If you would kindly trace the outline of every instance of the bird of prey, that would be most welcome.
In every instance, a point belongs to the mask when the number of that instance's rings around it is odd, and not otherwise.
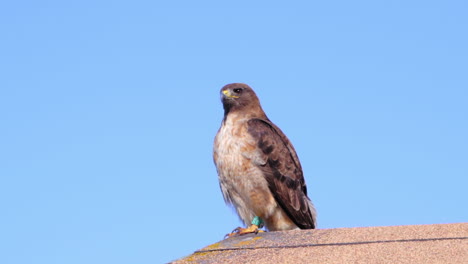
[[[224,110],[224,117],[214,141],[213,157],[219,177],[220,187],[226,203],[232,205],[246,228],[239,227],[226,236],[232,236],[259,232],[264,225],[268,231],[278,231],[298,229],[314,229],[316,225],[316,211],[313,204],[307,195],[307,188],[304,180],[302,168],[294,147],[284,133],[268,119],[261,106],[258,98],[252,88],[242,83],[232,83],[223,87],[220,92]]]

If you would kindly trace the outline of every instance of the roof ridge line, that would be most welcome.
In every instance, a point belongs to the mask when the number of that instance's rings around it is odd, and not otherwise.
[[[437,241],[450,240],[459,240],[468,239],[468,237],[446,237],[442,238],[434,238],[412,239],[385,240],[366,241],[352,242],[331,243],[317,244],[302,244],[294,245],[272,246],[249,247],[231,248],[224,248],[203,250],[198,250],[193,253],[204,253],[222,251],[246,250],[265,249],[275,249],[288,248],[311,247],[334,246],[356,245],[365,244],[388,243],[394,243],[417,242]]]

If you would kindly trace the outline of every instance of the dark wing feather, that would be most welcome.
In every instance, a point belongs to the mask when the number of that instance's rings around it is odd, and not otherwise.
[[[307,190],[301,166],[295,150],[289,140],[278,127],[268,120],[258,119],[252,119],[248,121],[248,131],[257,143],[258,151],[262,158],[267,163],[258,165],[262,170],[269,185],[271,191],[278,203],[294,223],[301,229],[311,229],[315,228],[314,218],[308,204]]]

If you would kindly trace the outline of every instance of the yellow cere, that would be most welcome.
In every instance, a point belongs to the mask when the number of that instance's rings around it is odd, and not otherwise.
[[[231,94],[229,90],[223,90],[222,93],[227,96],[231,98],[239,98],[239,96],[235,96]]]

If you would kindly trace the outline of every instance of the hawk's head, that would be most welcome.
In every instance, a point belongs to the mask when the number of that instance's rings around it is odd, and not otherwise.
[[[221,98],[225,112],[226,114],[232,111],[245,110],[247,109],[252,110],[259,110],[263,112],[261,109],[259,100],[252,88],[246,84],[240,83],[232,83],[224,86],[221,90]]]

